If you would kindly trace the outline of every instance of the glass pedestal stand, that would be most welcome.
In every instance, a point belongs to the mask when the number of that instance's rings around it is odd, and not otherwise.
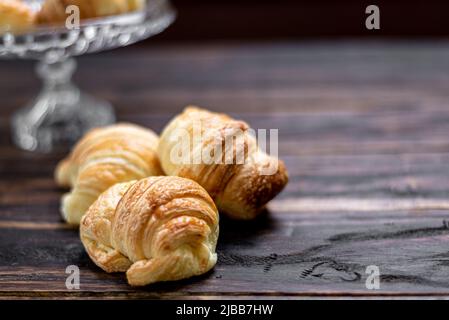
[[[109,103],[90,96],[84,93],[71,82],[72,75],[76,68],[76,62],[72,57],[67,59],[54,62],[43,60],[37,64],[37,73],[43,82],[43,87],[40,93],[29,105],[15,113],[12,119],[12,133],[14,143],[21,148],[27,150],[38,150],[44,152],[49,152],[57,145],[68,145],[72,143],[88,130],[95,127],[107,125],[115,122],[114,110]]]
[[[82,21],[79,29],[71,30],[62,27],[39,27],[27,34],[15,35],[8,33],[0,36],[0,58],[9,59],[32,59],[37,60],[37,73],[43,83],[41,91],[36,98],[13,115],[11,128],[13,141],[19,147],[25,150],[47,152],[63,147],[65,148],[81,137],[86,131],[94,127],[107,125],[116,122],[113,107],[107,102],[91,96],[81,91],[71,80],[72,76],[76,69],[76,62],[73,57],[129,45],[161,32],[175,20],[175,13],[168,0],[147,0],[145,8],[141,10],[121,15]],[[38,9],[40,0],[31,0],[34,6]]]

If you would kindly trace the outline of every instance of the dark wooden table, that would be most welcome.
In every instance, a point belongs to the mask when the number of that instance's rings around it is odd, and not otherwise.
[[[61,220],[58,207],[62,191],[55,186],[52,176],[55,164],[64,154],[37,155],[19,151],[9,141],[9,116],[37,92],[38,83],[32,74],[32,63],[0,61],[0,298],[22,297],[113,298],[307,297],[374,296],[449,296],[449,224],[444,220],[449,218],[449,44],[444,42],[392,43],[355,42],[318,43],[165,45],[129,48],[79,59],[80,69],[75,78],[81,86],[110,101],[116,106],[120,120],[136,122],[160,131],[168,119],[190,103],[229,113],[247,121],[256,128],[279,128],[280,154],[288,166],[291,180],[286,190],[269,205],[269,210],[256,221],[243,223],[222,220],[218,249],[219,262],[213,271],[200,277],[179,282],[158,284],[138,289],[128,287],[123,274],[105,274],[90,261],[79,240],[77,230],[69,229]],[[65,285],[67,265],[78,265],[81,271],[81,290],[68,290]],[[380,290],[366,289],[366,268],[371,265],[378,266],[380,273]]]

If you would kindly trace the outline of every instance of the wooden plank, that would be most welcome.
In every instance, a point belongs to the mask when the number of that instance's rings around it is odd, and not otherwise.
[[[175,283],[158,284],[141,289],[134,289],[126,285],[122,274],[106,274],[92,264],[80,244],[76,230],[50,229],[23,228],[19,234],[15,228],[1,226],[0,241],[2,261],[8,261],[9,266],[0,266],[1,295],[13,295],[17,294],[50,296],[59,294],[77,297],[86,295],[103,296],[105,291],[112,296],[128,293],[130,297],[154,297],[160,295],[263,295],[354,295],[399,294],[403,293],[448,295],[447,267],[448,260],[446,243],[449,238],[449,228],[441,222],[444,214],[437,212],[429,212],[425,215],[415,215],[405,212],[398,213],[402,220],[382,212],[370,214],[329,212],[318,216],[311,214],[282,214],[262,217],[256,225],[222,221],[222,231],[219,244],[219,263],[212,273],[196,278]],[[81,291],[72,291],[65,289],[65,267],[71,264],[77,264],[81,270]],[[382,275],[380,292],[365,289],[365,267],[373,264],[379,266]]]
[[[56,187],[53,178],[54,166],[65,154],[61,151],[46,155],[32,154],[14,149],[9,138],[9,117],[12,111],[31,97],[38,84],[30,75],[32,64],[0,61],[0,71],[9,77],[0,77],[0,209],[0,297],[49,298],[171,298],[254,297],[258,298],[339,297],[449,296],[449,257],[447,253],[449,194],[449,144],[446,137],[449,127],[449,110],[447,106],[449,78],[448,45],[436,43],[401,44],[357,43],[340,44],[306,43],[307,44],[168,46],[140,49],[130,49],[83,58],[77,78],[83,87],[111,100],[116,105],[120,120],[140,123],[160,132],[166,122],[187,103],[196,103],[243,118],[256,128],[278,128],[280,139],[279,151],[290,172],[290,183],[282,194],[269,204],[267,212],[254,222],[235,222],[222,219],[218,249],[220,261],[213,271],[200,277],[179,282],[158,284],[139,289],[128,287],[123,274],[105,274],[90,261],[79,240],[78,231],[65,225],[59,215],[59,200],[64,191]],[[81,290],[70,291],[65,286],[65,267],[73,263],[81,269]],[[381,273],[381,290],[367,290],[365,285],[367,265],[378,265]]]
[[[237,118],[246,120],[256,129],[277,129],[279,133],[279,153],[286,156],[293,155],[322,155],[339,154],[343,155],[411,153],[443,153],[449,151],[449,144],[446,138],[446,134],[449,129],[449,113],[444,111],[409,112],[405,111],[401,113],[383,113],[367,114],[347,113],[337,114],[330,112],[315,114],[287,113],[247,114],[231,113]],[[172,118],[174,114],[154,115],[143,110],[142,114],[121,116],[121,121],[134,122],[148,127],[160,132],[168,121]],[[7,126],[1,129],[3,143],[0,147],[0,158],[13,159],[18,154],[11,146],[9,142],[9,127]],[[30,158],[23,153],[24,159]]]
[[[166,113],[177,111],[188,103],[198,103],[214,109],[235,112],[282,111],[308,112],[331,111],[338,113],[350,110],[358,112],[369,110],[383,113],[407,109],[414,111],[435,107],[444,108],[447,97],[448,74],[449,64],[446,59],[449,49],[446,43],[396,42],[386,44],[373,42],[353,43],[309,43],[270,45],[184,45],[181,50],[175,46],[148,47],[143,50],[126,49],[80,58],[76,79],[83,88],[91,88],[97,95],[109,98],[119,109],[121,115],[144,110]],[[0,61],[1,70],[9,77],[0,79],[0,95],[5,100],[0,111],[2,115],[8,114],[15,108],[30,99],[38,89],[38,83],[33,74],[33,67],[31,63]],[[120,63],[115,59],[120,54]]]

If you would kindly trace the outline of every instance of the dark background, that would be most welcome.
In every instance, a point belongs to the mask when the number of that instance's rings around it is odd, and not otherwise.
[[[155,38],[161,41],[224,40],[256,40],[326,38],[353,37],[384,37],[388,38],[401,37],[409,38],[426,37],[449,37],[449,1],[445,0],[416,1],[394,0],[387,1],[327,0],[278,0],[172,0],[179,13],[176,23],[167,31]],[[380,10],[381,30],[366,30],[365,25],[365,8],[371,4],[379,6]]]

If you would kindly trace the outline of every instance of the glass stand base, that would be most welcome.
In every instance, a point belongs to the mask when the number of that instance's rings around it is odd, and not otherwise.
[[[19,111],[14,115],[12,120],[13,140],[16,145],[22,149],[30,151],[49,152],[61,148],[66,149],[72,145],[87,131],[92,128],[107,125],[115,122],[115,118],[112,106],[108,102],[101,101],[84,94],[81,94],[78,101],[74,104],[62,107],[59,104],[41,97],[37,100],[31,108],[27,107]],[[45,113],[37,115],[42,106],[48,104],[46,108],[55,110],[55,112]],[[76,112],[59,112],[63,110],[76,110]],[[35,123],[35,119],[40,119],[36,122]]]
[[[38,74],[44,79],[44,88],[37,98],[27,106],[14,114],[12,121],[12,134],[14,143],[20,148],[31,151],[49,152],[58,149],[66,149],[82,136],[85,132],[92,128],[107,125],[115,122],[114,110],[109,103],[83,93],[69,81],[75,68],[75,60],[68,60],[54,64],[48,64],[41,62],[38,66]]]

